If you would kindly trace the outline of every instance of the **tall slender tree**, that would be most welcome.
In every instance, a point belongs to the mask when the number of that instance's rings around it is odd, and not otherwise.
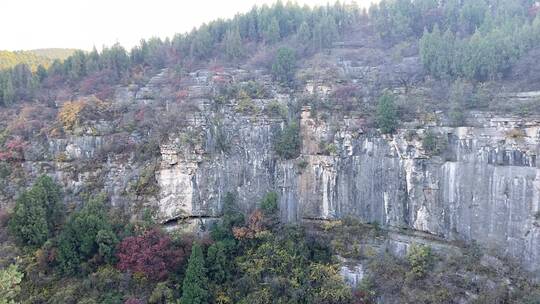
[[[193,243],[191,255],[188,264],[185,277],[183,282],[181,302],[183,304],[204,304],[209,303],[210,295],[208,289],[208,281],[203,252],[201,246],[197,243]]]

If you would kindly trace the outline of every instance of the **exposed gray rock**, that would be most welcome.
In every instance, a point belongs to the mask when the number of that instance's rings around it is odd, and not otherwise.
[[[106,130],[96,127],[62,139],[50,139],[43,143],[36,143],[28,149],[21,167],[28,176],[34,177],[44,172],[53,175],[66,189],[68,202],[93,185],[98,190],[105,190],[110,196],[112,205],[126,207],[134,213],[141,207],[155,207],[160,222],[220,216],[222,199],[227,192],[234,193],[241,208],[246,212],[252,211],[267,191],[275,191],[279,194],[280,216],[284,221],[297,222],[307,219],[329,220],[352,216],[364,222],[377,223],[387,228],[406,228],[439,237],[446,241],[454,240],[475,241],[521,262],[529,270],[540,274],[540,221],[537,215],[540,210],[540,170],[536,160],[540,147],[540,121],[533,119],[524,120],[518,117],[502,117],[484,113],[471,113],[469,127],[451,128],[435,121],[428,128],[447,144],[440,155],[431,155],[421,147],[427,124],[414,124],[418,129],[403,129],[391,136],[380,134],[366,126],[361,118],[351,114],[345,118],[328,113],[328,118],[313,117],[309,107],[302,108],[300,120],[302,149],[299,159],[283,160],[275,153],[272,143],[277,132],[285,126],[285,118],[268,117],[262,110],[251,113],[238,113],[236,99],[217,106],[207,96],[211,91],[214,73],[203,69],[182,80],[189,97],[197,109],[187,115],[185,128],[180,132],[172,132],[167,140],[161,143],[161,157],[155,173],[158,189],[155,194],[136,197],[129,190],[130,185],[140,177],[146,165],[126,153],[123,159],[108,150],[116,141]],[[170,91],[164,80],[171,75],[164,69],[145,86],[116,91],[123,103],[137,100],[167,107]],[[253,100],[253,104],[261,109],[275,99],[282,105],[298,106],[296,95],[278,94],[275,87],[270,98]],[[268,76],[259,71],[250,74],[245,71],[231,69],[221,73],[232,81],[247,80],[251,75],[271,86]],[[310,80],[303,91],[324,97],[331,93],[332,85]],[[4,201],[15,196],[15,185],[9,184],[1,197]],[[407,239],[396,240],[396,253],[406,250]],[[347,72],[359,73],[351,62],[345,66]],[[332,145],[332,152],[321,149],[320,142]],[[144,134],[127,135],[137,143]]]

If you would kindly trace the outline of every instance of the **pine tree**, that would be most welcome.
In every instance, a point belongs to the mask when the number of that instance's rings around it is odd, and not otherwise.
[[[49,235],[48,226],[46,218],[46,211],[42,203],[41,199],[37,196],[35,192],[29,191],[22,193],[17,200],[12,217],[9,224],[10,232],[22,243],[26,245],[38,247],[42,245],[47,240]]]
[[[300,26],[297,32],[297,41],[303,45],[308,45],[308,44],[311,40],[312,36],[311,31],[308,24],[304,21]]]
[[[1,89],[1,93],[0,97],[2,101],[3,105],[9,105],[13,103],[15,98],[15,94],[14,89],[11,73],[8,71],[9,72],[5,72],[2,78],[0,83]]]
[[[40,83],[46,78],[48,74],[47,75],[47,70],[42,66],[44,65],[39,65],[36,72],[36,77],[37,75],[38,80]]]
[[[209,302],[208,281],[203,253],[201,246],[196,242],[192,247],[191,255],[188,264],[185,277],[183,282],[181,304],[204,304]]]
[[[230,59],[233,59],[241,57],[243,53],[241,36],[239,30],[236,26],[236,28],[228,30],[225,35],[224,40],[225,47],[225,51],[227,55]]]
[[[59,185],[54,182],[52,178],[46,175],[43,175],[38,178],[33,187],[32,190],[38,193],[38,196],[41,201],[41,203],[44,207],[46,212],[46,217],[48,224],[49,229],[52,233],[54,229],[60,225],[63,219],[64,215],[64,207],[62,203],[62,195],[61,190]]]
[[[112,251],[115,247],[117,242],[116,236],[113,231],[103,202],[104,198],[101,195],[96,198],[92,199],[79,211],[71,215],[59,237],[58,260],[61,270],[66,273],[72,273],[78,270],[80,263],[92,257],[97,253],[103,254],[102,258],[110,261],[113,255]]]
[[[381,130],[382,133],[391,133],[395,131],[397,127],[397,111],[394,102],[394,97],[389,93],[385,92],[379,99],[376,116],[376,121],[378,126]]]
[[[276,57],[272,66],[272,73],[275,79],[280,82],[287,85],[292,86],[294,78],[295,71],[296,65],[296,61],[295,54],[293,50],[288,48],[279,48]]]
[[[219,241],[209,246],[207,254],[207,262],[209,273],[209,277],[213,282],[217,284],[221,284],[228,280],[231,276],[231,270],[230,259],[226,256],[228,256],[227,247],[224,241]]]
[[[266,44],[273,44],[279,41],[281,37],[280,36],[280,29],[278,21],[274,16],[269,24],[264,33],[264,40]]]
[[[42,175],[34,184],[31,189],[21,194],[16,203],[13,215],[9,224],[11,233],[19,239],[23,243],[30,246],[39,246],[43,244],[61,222],[63,218],[63,207],[61,201],[61,194],[59,186],[48,176]]]
[[[207,57],[211,54],[212,48],[212,37],[210,32],[207,26],[203,26],[193,35],[191,46],[191,56],[198,59],[202,59]]]

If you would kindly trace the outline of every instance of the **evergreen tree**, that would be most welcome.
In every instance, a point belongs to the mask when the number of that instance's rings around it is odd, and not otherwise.
[[[191,48],[190,52],[192,57],[199,59],[207,58],[211,54],[212,46],[212,37],[210,32],[207,26],[203,26],[197,31],[193,35],[193,39],[191,43]]]
[[[209,278],[216,284],[222,284],[231,278],[231,262],[229,258],[230,254],[227,250],[227,246],[224,241],[219,241],[209,246],[207,254],[207,261]]]
[[[301,143],[300,130],[297,123],[294,122],[287,125],[284,129],[277,133],[274,139],[274,144],[273,142],[275,152],[284,159],[291,159],[295,158],[299,156],[301,147]]]
[[[275,79],[280,82],[289,86],[293,86],[294,77],[296,66],[296,59],[294,51],[292,49],[283,47],[283,48],[278,49],[276,57],[272,66],[272,73]]]
[[[313,31],[313,41],[315,49],[320,50],[324,48],[331,48],[332,44],[338,37],[338,31],[337,26],[333,17],[328,15],[321,18],[317,23]]]
[[[66,273],[72,273],[76,271],[81,263],[99,253],[103,254],[101,257],[109,261],[113,255],[112,251],[117,242],[116,236],[114,233],[104,206],[102,197],[98,197],[91,200],[78,212],[71,215],[59,237],[58,259],[61,269]]]
[[[227,192],[223,200],[223,204],[222,208],[223,214],[221,223],[213,226],[211,230],[211,235],[213,240],[218,241],[223,241],[227,246],[230,251],[236,246],[236,240],[232,232],[232,228],[234,227],[243,225],[245,221],[243,213],[239,210],[235,203],[235,199],[233,193]]]
[[[224,38],[225,50],[225,51],[227,55],[230,59],[233,59],[241,57],[243,53],[241,36],[238,28],[233,28],[235,29],[229,29],[226,33]]]
[[[180,302],[183,304],[205,304],[209,302],[210,295],[207,289],[208,287],[208,281],[203,252],[201,246],[197,243],[193,243],[191,255],[188,264],[182,287],[182,296]]]
[[[65,63],[68,67],[68,78],[73,81],[77,81],[81,78],[86,76],[86,54],[82,51],[76,51],[73,55],[66,59]]]
[[[397,118],[397,112],[394,101],[394,97],[389,93],[385,92],[379,99],[377,108],[376,119],[377,125],[381,130],[382,133],[391,133],[395,131],[398,125]]]
[[[11,73],[8,71],[1,74],[0,75],[0,98],[4,106],[8,106],[14,102],[15,94],[12,80]]]
[[[100,70],[99,61],[99,54],[96,48],[94,47],[93,47],[92,51],[88,54],[86,62],[86,70],[88,73],[92,73],[97,72]]]
[[[11,233],[15,236],[23,243],[30,246],[40,246],[53,234],[56,227],[61,224],[63,217],[63,207],[61,201],[61,192],[59,186],[49,177],[43,174],[34,184],[30,190],[23,192],[17,200],[12,218],[9,222]]]
[[[303,45],[308,45],[311,40],[312,36],[311,31],[308,24],[304,21],[300,26],[297,32],[297,41]]]
[[[279,211],[278,202],[278,197],[277,193],[272,191],[273,192],[270,192],[266,193],[261,202],[261,207],[260,207],[263,212],[264,215],[268,217],[274,216]]]
[[[41,65],[39,65],[37,69],[36,74],[37,77],[39,82],[41,83],[48,75],[47,70]]]
[[[266,29],[264,33],[264,40],[266,44],[273,44],[279,41],[281,37],[280,34],[280,29],[278,20],[274,17],[275,18],[272,18]]]
[[[61,225],[64,217],[64,207],[62,203],[62,195],[61,190],[59,185],[54,182],[52,178],[46,175],[43,175],[38,178],[33,187],[32,191],[36,192],[37,196],[40,200],[46,211],[46,216],[48,224],[49,231],[53,232],[54,229]]]
[[[21,194],[17,200],[9,225],[10,231],[19,241],[25,245],[38,247],[45,243],[49,236],[48,226],[46,216],[46,211],[42,203],[42,200],[36,195],[37,193],[30,191],[26,191]]]

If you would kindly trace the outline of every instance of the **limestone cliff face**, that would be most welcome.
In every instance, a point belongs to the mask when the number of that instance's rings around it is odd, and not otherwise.
[[[361,131],[361,120],[351,117],[332,124],[311,116],[309,108],[304,108],[301,115],[302,154],[295,160],[281,160],[272,151],[272,140],[274,132],[283,125],[281,121],[258,117],[252,119],[228,117],[221,126],[232,144],[228,152],[208,153],[216,150],[213,134],[208,127],[203,127],[201,149],[183,153],[167,144],[162,145],[162,162],[157,175],[160,188],[159,199],[159,216],[164,221],[180,217],[219,216],[221,199],[227,191],[235,193],[246,212],[253,209],[266,191],[277,191],[280,195],[280,210],[282,219],[288,221],[301,221],[305,219],[336,219],[346,216],[354,216],[366,222],[376,222],[384,226],[408,228],[427,232],[449,240],[476,241],[483,245],[520,260],[532,271],[540,270],[540,222],[538,218],[540,177],[536,162],[540,125],[536,122],[478,114],[474,119],[476,126],[455,128],[434,126],[430,130],[447,143],[442,155],[428,155],[422,148],[421,139],[426,131],[422,128],[409,130],[403,129],[393,136]],[[330,151],[321,151],[320,142],[325,142],[330,132],[335,132]]]
[[[157,162],[154,167],[128,153],[114,153],[112,147],[118,144],[117,134],[107,128],[107,122],[96,122],[96,128],[62,138],[33,143],[27,150],[21,168],[26,176],[33,177],[45,172],[55,177],[66,189],[66,203],[75,203],[83,193],[108,192],[112,205],[137,212],[142,207],[152,207],[157,210],[156,216],[163,223],[183,219],[220,217],[222,199],[228,191],[235,194],[242,209],[246,212],[253,210],[266,192],[275,191],[279,194],[281,219],[291,222],[322,219],[329,220],[352,216],[364,222],[376,223],[389,228],[405,228],[425,232],[449,241],[476,241],[483,246],[517,259],[530,271],[540,272],[540,170],[536,160],[540,147],[540,120],[498,116],[488,113],[472,113],[468,118],[467,127],[447,127],[443,117],[436,117],[436,122],[418,121],[406,124],[395,135],[382,135],[357,114],[339,115],[300,106],[299,94],[316,94],[324,98],[332,88],[331,84],[308,82],[301,93],[278,90],[265,74],[258,71],[233,70],[218,74],[207,71],[199,71],[186,76],[185,93],[196,107],[186,115],[186,126],[179,132],[171,132],[160,144]],[[241,100],[229,100],[219,106],[207,95],[213,90],[216,77],[239,83],[244,82],[247,74],[268,86],[271,96],[252,100],[251,111],[242,110]],[[167,110],[173,105],[169,98],[171,88],[162,82],[167,75],[166,69],[141,88],[119,88],[113,103],[130,105],[140,103]],[[273,141],[278,131],[291,119],[299,119],[302,147],[299,158],[284,161],[274,152]],[[155,191],[136,193],[134,185],[149,169],[155,178]],[[421,140],[427,136],[428,128],[443,144],[436,153],[424,151]],[[266,110],[271,103],[298,109],[299,117],[268,114]],[[5,202],[16,196],[21,186],[12,179],[0,192],[0,200]],[[147,135],[133,132],[124,134],[127,142],[139,143]]]

